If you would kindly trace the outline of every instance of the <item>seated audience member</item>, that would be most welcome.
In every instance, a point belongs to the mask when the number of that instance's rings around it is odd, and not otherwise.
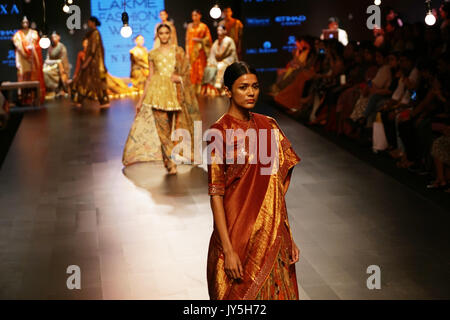
[[[387,55],[386,51],[378,49],[376,53],[376,60],[379,67],[377,73],[366,88],[366,94],[369,95],[367,105],[363,111],[360,120],[361,124],[365,124],[368,118],[375,115],[384,102],[392,95],[398,84],[399,78],[399,74],[397,74],[398,60],[395,54]]]
[[[306,37],[296,41],[296,49],[292,52],[293,58],[286,66],[286,67],[278,70],[277,75],[277,79],[276,83],[272,86],[271,90],[271,94],[275,95],[285,88],[294,81],[299,72],[306,68],[310,68],[313,62],[314,58],[314,54],[311,53],[314,51],[314,47],[310,38]]]
[[[342,45],[346,46],[347,45],[349,41],[347,32],[339,27],[339,19],[335,17],[330,17],[328,21],[328,31],[336,31],[338,34],[338,41],[343,44]],[[323,32],[320,37],[321,40],[328,40],[330,39],[325,39],[325,35]]]

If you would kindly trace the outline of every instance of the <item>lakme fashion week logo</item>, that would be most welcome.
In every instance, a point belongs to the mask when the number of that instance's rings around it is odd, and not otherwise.
[[[164,7],[164,0],[128,0],[125,2],[126,6],[126,11],[129,16],[129,22],[134,34],[129,38],[124,38],[120,35],[120,31],[123,25],[122,20],[122,14],[124,10],[124,2],[121,0],[91,0],[91,14],[99,19],[102,24],[99,28],[103,41],[105,49],[105,63],[110,73],[115,76],[120,77],[129,77],[129,50],[135,46],[133,39],[140,34],[147,40],[153,40],[155,27],[159,20],[159,13]]]
[[[245,131],[241,129],[236,130],[232,129],[225,129],[225,138],[220,130],[214,129],[209,129],[202,135],[202,121],[195,121],[194,126],[194,137],[192,137],[189,131],[185,129],[178,129],[174,130],[171,137],[172,141],[180,142],[174,148],[171,155],[172,160],[178,164],[192,164],[192,160],[182,156],[189,154],[194,150],[194,164],[200,165],[242,164],[261,164],[260,175],[272,175],[277,173],[279,168],[279,148],[280,143],[279,136],[280,131],[277,129],[261,129],[257,130],[250,128]],[[203,142],[210,142],[204,150],[202,146]],[[235,143],[226,143],[225,151],[223,141],[232,141]]]

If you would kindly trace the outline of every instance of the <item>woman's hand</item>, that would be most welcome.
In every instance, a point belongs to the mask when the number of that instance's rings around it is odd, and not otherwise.
[[[292,249],[290,263],[291,265],[297,263],[299,261],[300,251],[294,241],[292,241]]]
[[[180,83],[182,82],[182,78],[178,75],[173,74],[171,77],[171,81],[175,83]]]
[[[228,253],[223,254],[225,255],[225,272],[229,278],[233,280],[242,279],[243,277],[243,268],[239,257],[235,251],[232,251]]]

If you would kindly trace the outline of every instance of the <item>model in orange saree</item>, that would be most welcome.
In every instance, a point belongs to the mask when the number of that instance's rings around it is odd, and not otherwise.
[[[222,195],[228,232],[232,245],[242,264],[243,276],[238,280],[230,278],[225,271],[225,257],[216,225],[211,237],[208,254],[207,275],[209,293],[211,300],[298,300],[298,292],[295,265],[290,263],[293,241],[288,220],[285,198],[293,168],[300,160],[274,119],[266,116],[250,112],[250,121],[235,118],[228,113],[221,117],[212,127],[215,134],[208,146],[220,146],[216,148],[211,148],[211,159],[208,163],[209,195]],[[261,146],[265,143],[270,146],[268,154],[277,154],[276,159],[277,165],[271,174],[263,174],[266,165],[261,161],[252,161],[256,154],[261,156]],[[257,132],[257,148],[250,148],[249,135],[236,135],[237,139],[229,135],[229,132],[240,132]],[[237,159],[244,155],[245,161],[234,161],[230,164],[229,158]],[[265,136],[261,134],[262,130],[266,132]]]
[[[193,22],[188,25],[186,33],[186,51],[189,57],[191,66],[191,83],[196,87],[196,91],[199,92],[202,81],[205,68],[207,64],[207,59],[212,43],[212,39],[209,28],[205,24],[200,21],[202,15],[197,11],[193,11],[192,16]]]

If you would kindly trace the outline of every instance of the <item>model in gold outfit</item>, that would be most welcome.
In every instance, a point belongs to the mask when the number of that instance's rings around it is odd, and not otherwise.
[[[157,30],[157,35],[160,41],[160,47],[149,52],[149,76],[146,82],[143,94],[136,107],[137,113],[126,143],[123,155],[123,165],[128,166],[136,163],[162,160],[169,174],[173,175],[177,173],[177,167],[171,156],[176,143],[172,141],[171,136],[174,129],[187,129],[193,138],[193,122],[199,118],[198,104],[189,79],[189,62],[186,57],[183,49],[170,43],[171,30],[169,25],[161,24]],[[182,154],[184,158],[193,159],[193,155]]]

